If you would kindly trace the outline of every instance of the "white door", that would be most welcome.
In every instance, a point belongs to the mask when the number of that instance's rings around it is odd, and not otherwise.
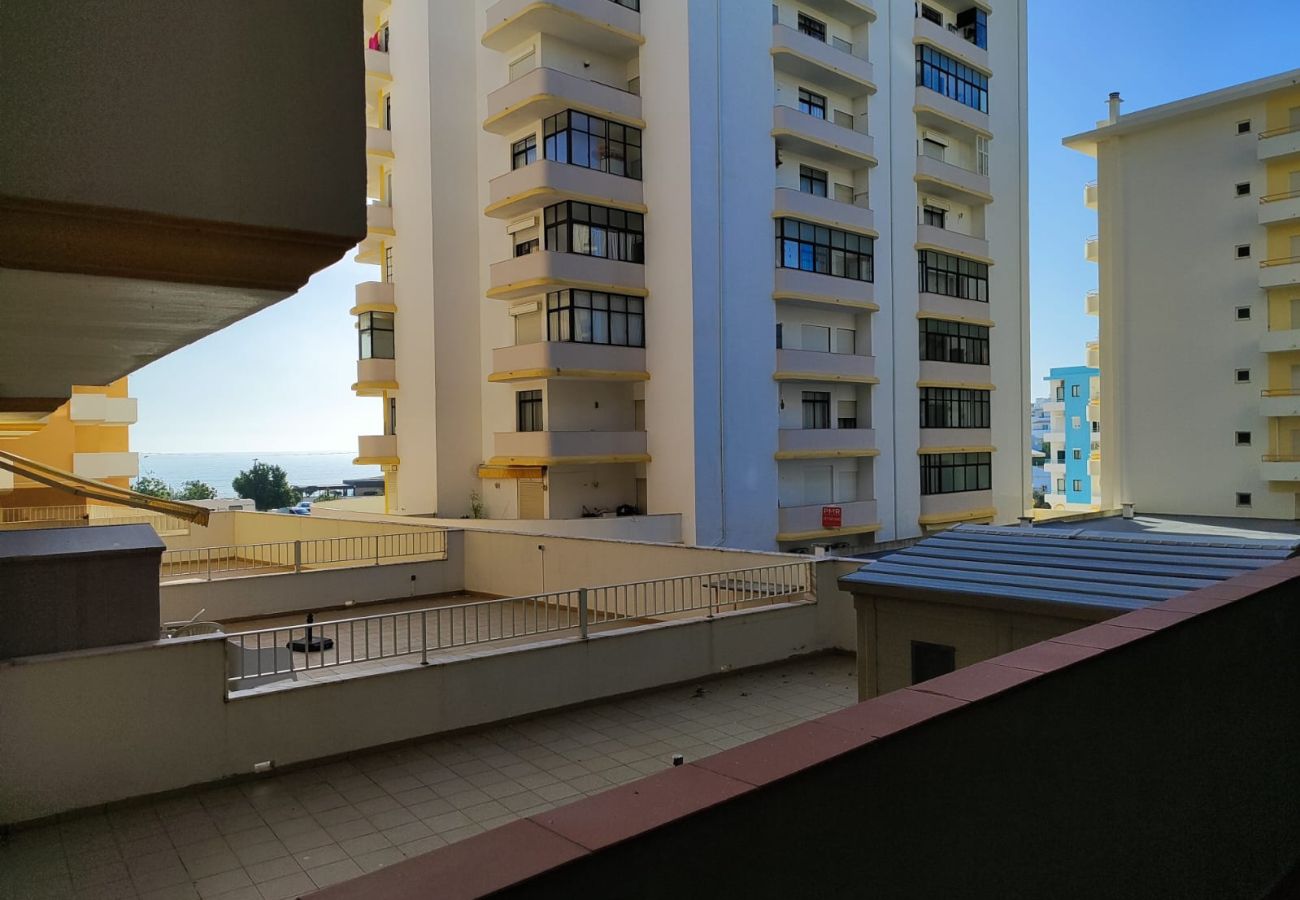
[[[836,488],[834,500],[838,503],[849,503],[857,500],[857,486],[858,474],[856,469],[843,469],[836,474]]]
[[[856,351],[856,333],[855,329],[842,328],[836,328],[835,335],[835,347],[834,352],[841,354],[854,354]]]
[[[1290,257],[1294,259],[1300,257],[1300,235],[1295,235],[1290,238]]]
[[[1289,191],[1293,193],[1300,192],[1300,170],[1289,172]]]
[[[805,505],[812,505],[830,503],[833,499],[833,467],[826,465],[811,465],[804,468],[804,499]]]

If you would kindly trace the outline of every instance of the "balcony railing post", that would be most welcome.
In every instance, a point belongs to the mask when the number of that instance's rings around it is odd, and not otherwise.
[[[206,548],[206,580],[211,582],[212,574],[212,563],[211,552],[212,548]]]
[[[301,541],[296,539],[293,543],[294,559],[294,572],[299,574],[302,570],[302,554]]]
[[[427,628],[427,610],[421,612],[421,665],[428,665]]]
[[[585,587],[578,590],[578,610],[580,637],[584,640],[588,638],[589,619],[588,606],[588,591]]]

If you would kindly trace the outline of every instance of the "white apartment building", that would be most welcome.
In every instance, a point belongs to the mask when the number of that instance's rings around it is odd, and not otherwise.
[[[1097,158],[1097,182],[1086,187],[1085,202],[1098,211],[1098,236],[1087,240],[1085,253],[1099,264],[1098,290],[1085,302],[1099,313],[1099,341],[1089,345],[1089,364],[1102,370],[1100,414],[1105,424],[1100,471],[1103,509],[1131,502],[1140,512],[1289,519],[1300,517],[1300,201],[1300,69],[1121,116],[1119,94],[1111,94],[1110,116],[1093,130],[1064,139],[1065,145]]]
[[[390,512],[462,516],[479,507],[492,518],[563,518],[619,511],[682,514],[685,541],[708,545],[795,549],[819,543],[859,546],[967,521],[1012,520],[1028,499],[1025,4],[957,0],[912,5],[846,0],[721,3],[702,0],[508,0],[432,3],[367,1],[370,233],[357,258],[380,265],[380,279],[357,286],[358,392],[383,398],[384,434],[360,437],[360,461],[384,466]]]

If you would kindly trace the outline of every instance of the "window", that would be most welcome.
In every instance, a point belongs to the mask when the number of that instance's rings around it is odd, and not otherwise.
[[[1065,489],[1065,478],[1057,478],[1056,483],[1056,492],[1060,493],[1064,493]]]
[[[920,250],[919,255],[920,277],[920,291],[988,303],[988,265],[934,250]]]
[[[946,150],[946,145],[942,143],[925,137],[922,141],[922,156],[944,162]]]
[[[925,87],[953,100],[983,113],[988,113],[988,77],[972,68],[927,45],[916,45],[916,85]]]
[[[839,326],[835,330],[835,342],[832,348],[832,353],[851,355],[856,353],[856,329],[840,328]]]
[[[539,241],[536,237],[516,244],[514,250],[514,256],[518,257],[535,252],[539,249]]]
[[[856,429],[858,426],[857,421],[857,400],[839,400],[837,403],[837,428],[844,429]]]
[[[541,390],[517,391],[517,431],[522,432],[534,432],[544,430],[543,425],[542,394]]]
[[[914,685],[951,672],[955,671],[955,647],[918,641],[911,641],[911,683]]]
[[[940,388],[928,387],[920,389],[920,428],[990,428],[990,391],[961,388]]]
[[[1058,403],[1064,400],[1064,385],[1062,384],[1055,387],[1055,399]]]
[[[1247,320],[1251,318],[1251,308],[1247,306],[1236,307],[1236,320]]]
[[[394,359],[394,314],[387,312],[363,312],[358,315],[359,359]]]
[[[945,228],[946,210],[927,205],[923,207],[923,215],[922,222],[926,225],[936,227],[941,229]]]
[[[827,97],[799,87],[798,96],[798,107],[800,111],[821,119],[826,119]]]
[[[987,49],[987,15],[985,11],[977,7],[972,7],[956,15],[956,26],[966,40],[983,49]]]
[[[831,328],[827,326],[804,324],[801,327],[801,349],[807,351],[827,353],[831,352]]]
[[[512,144],[512,170],[520,168],[536,161],[537,155],[537,146],[536,135],[532,134]]]
[[[1252,434],[1248,431],[1237,431],[1235,434],[1235,444],[1238,446],[1249,446],[1252,442]]]
[[[1082,484],[1081,479],[1072,479],[1072,491],[1076,492],[1080,492],[1082,489]]]
[[[388,414],[385,433],[388,435],[397,435],[397,398],[393,397],[388,397]]]
[[[800,164],[800,192],[822,197],[827,197],[828,172]]]
[[[825,429],[830,428],[830,393],[818,391],[802,391],[803,429]]]
[[[1071,385],[1070,392],[1071,397],[1080,397],[1080,385],[1074,384],[1076,385]]]
[[[826,27],[824,23],[800,12],[797,19],[797,30],[802,33],[822,42],[826,42]]]
[[[1094,433],[1098,433],[1100,430],[1100,423],[1095,420],[1091,422],[1091,431]]]
[[[1236,500],[1236,505],[1239,507],[1250,507],[1252,504],[1252,494],[1248,492],[1237,492],[1235,496]]]
[[[1237,123],[1237,134],[1246,134],[1251,132],[1251,120],[1244,120]]]
[[[796,269],[864,281],[873,281],[873,238],[796,220],[785,218],[775,220],[776,236],[776,267]]]
[[[394,281],[393,254],[393,248],[390,246],[385,248],[384,279],[385,283],[390,283]]]
[[[572,201],[567,201],[544,208],[545,249],[636,263],[644,263],[644,230],[643,215],[637,213]]]
[[[919,323],[920,339],[920,359],[927,361],[950,362],[983,365],[989,365],[989,331],[988,327],[933,319],[921,319]]]
[[[1071,416],[1071,427],[1074,429],[1078,429],[1081,425],[1081,416]]]
[[[920,17],[941,26],[943,25],[943,17],[941,12],[925,4],[921,4],[919,13]]]
[[[1237,369],[1235,372],[1235,381],[1238,383],[1248,383],[1251,379],[1251,374],[1249,369]]]
[[[387,131],[392,129],[391,96],[390,94],[384,96],[384,114],[383,119],[384,127]]]
[[[1249,181],[1235,184],[1235,192],[1238,197],[1250,195],[1251,186]]]
[[[1065,463],[1065,450],[1056,450],[1056,463]]]
[[[921,495],[933,495],[991,489],[991,453],[963,453],[922,454],[921,459]]]
[[[1235,255],[1237,259],[1245,258],[1249,258],[1251,254],[1251,249],[1249,244],[1242,245],[1237,245],[1235,249]]]
[[[545,159],[640,180],[642,176],[641,137],[640,129],[573,110],[566,110],[544,120],[543,126]]]
[[[783,323],[778,322],[776,325],[776,349],[783,349]]]
[[[1075,460],[1082,460],[1082,450],[1077,448],[1072,450],[1072,458]]]
[[[989,138],[976,135],[977,174],[985,176],[989,175],[990,171],[989,158]]]
[[[644,347],[644,298],[580,290],[565,290],[547,294],[547,337],[548,341],[604,344],[618,346]]]

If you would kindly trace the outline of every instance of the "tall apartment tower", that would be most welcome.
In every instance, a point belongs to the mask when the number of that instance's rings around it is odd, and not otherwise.
[[[1119,94],[1111,94],[1110,116],[1091,131],[1065,138],[1065,145],[1097,158],[1097,182],[1087,187],[1086,202],[1098,211],[1098,237],[1089,239],[1086,253],[1098,262],[1099,356],[1103,434],[1101,467],[1103,508],[1129,503],[1146,512],[1290,519],[1300,517],[1300,252],[1300,69],[1121,116]]]
[[[704,0],[484,0],[434,3],[368,1],[371,230],[358,258],[381,266],[381,279],[358,286],[358,392],[383,397],[385,434],[360,438],[360,460],[384,465],[391,512],[467,515],[475,494],[492,518],[565,518],[620,508],[683,515],[683,539],[703,545],[795,549],[821,542],[861,546],[966,521],[1013,520],[1028,500],[1025,3],[972,0],[911,4],[840,0],[765,3]]]

